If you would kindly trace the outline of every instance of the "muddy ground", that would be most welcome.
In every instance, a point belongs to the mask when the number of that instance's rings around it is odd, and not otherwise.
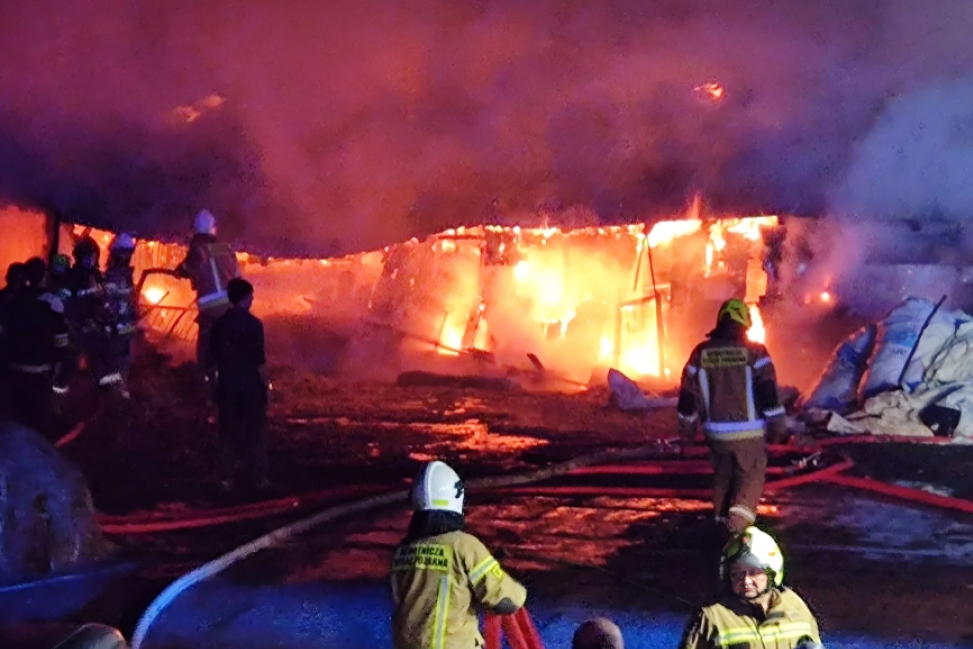
[[[607,393],[597,389],[576,395],[452,387],[401,387],[380,383],[352,383],[276,366],[268,435],[274,489],[266,498],[333,486],[364,483],[402,486],[432,456],[452,463],[467,478],[521,471],[608,448],[635,447],[676,434],[671,408],[630,416],[607,406]],[[846,639],[836,646],[973,646],[973,618],[966,603],[973,588],[973,517],[924,511],[898,502],[859,495],[837,487],[811,486],[767,497],[761,511],[765,523],[779,534],[790,558],[788,576],[817,611],[825,629]],[[606,612],[625,619],[681,619],[713,594],[714,541],[708,531],[709,505],[698,500],[506,497],[470,493],[469,526],[492,547],[505,549],[510,569],[531,587],[539,621],[559,638],[558,620],[571,619],[574,610]],[[217,433],[202,388],[190,366],[173,367],[158,353],[143,353],[135,370],[130,403],[110,404],[63,452],[84,469],[98,510],[114,515],[164,508],[216,506],[248,501],[253,494],[222,495],[217,491],[212,469]],[[262,628],[261,606],[254,593],[274,589],[275,598],[300,584],[333,583],[380,589],[392,547],[404,531],[408,513],[401,507],[319,529],[276,551],[265,552],[233,569],[224,580],[207,584],[161,621],[157,647],[204,647],[317,646],[313,623],[299,637],[275,624]],[[164,585],[187,570],[291,519],[295,516],[210,529],[115,539],[124,554],[149,559],[149,567],[122,593],[107,597],[85,613],[87,621],[100,620],[130,629],[147,602]],[[856,460],[856,473],[973,497],[973,447],[863,444],[841,448]],[[29,632],[3,646],[42,646]],[[679,484],[705,486],[703,476]],[[855,637],[871,638],[879,644],[855,644]],[[287,605],[278,601],[275,615],[286,615]],[[241,642],[241,627],[251,642]]]

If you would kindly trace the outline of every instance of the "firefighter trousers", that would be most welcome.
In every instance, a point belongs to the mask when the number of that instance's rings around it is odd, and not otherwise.
[[[251,481],[255,484],[267,479],[267,463],[265,435],[267,402],[266,395],[250,395],[245,393],[238,395],[220,395],[217,400],[218,409],[219,443],[218,474],[221,480],[232,480],[239,460],[245,460]]]
[[[729,440],[727,441],[708,439],[714,473],[713,490],[714,513],[718,521],[725,523],[730,533],[735,534],[741,532],[755,521],[757,507],[764,487],[767,461],[766,443],[763,438]]]

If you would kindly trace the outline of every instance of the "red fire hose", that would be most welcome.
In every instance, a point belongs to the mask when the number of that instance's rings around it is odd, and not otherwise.
[[[123,535],[167,532],[213,526],[277,516],[311,506],[334,503],[349,498],[360,498],[387,490],[390,485],[349,485],[273,500],[222,508],[168,512],[152,512],[127,515],[99,515],[97,519],[106,534]],[[646,498],[686,498],[705,499],[710,497],[712,491],[707,488],[627,487],[599,487],[591,485],[551,485],[491,488],[487,491],[497,494],[536,496]],[[707,473],[706,463],[689,460],[659,460],[652,463],[642,463],[627,465],[609,465],[574,469],[565,475],[603,474],[608,475],[661,475]],[[767,483],[766,490],[770,492],[812,482],[848,469],[853,464],[847,460],[822,470],[802,475],[786,477]],[[793,467],[770,467],[768,472],[773,475],[787,475]]]
[[[505,636],[510,649],[544,649],[543,642],[535,626],[531,617],[525,608],[522,608],[512,615],[503,616],[487,613],[484,622],[484,631],[485,649],[502,649],[501,636]]]
[[[97,519],[104,533],[120,535],[154,533],[213,526],[275,516],[311,506],[337,502],[349,498],[360,498],[387,491],[391,488],[387,485],[353,485],[310,492],[292,497],[231,507],[183,512],[176,514],[138,514],[131,516],[98,515]]]
[[[872,492],[914,502],[925,505],[955,510],[973,514],[973,502],[963,499],[944,496],[917,489],[899,486],[868,478],[862,478],[835,474],[824,477],[826,481],[834,484]]]

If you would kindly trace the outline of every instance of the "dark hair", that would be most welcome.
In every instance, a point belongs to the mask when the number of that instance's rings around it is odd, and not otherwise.
[[[38,257],[33,257],[26,262],[24,266],[24,272],[26,280],[32,285],[39,285],[44,281],[47,269],[44,261]]]
[[[229,300],[233,305],[237,305],[248,297],[253,294],[254,289],[251,283],[241,278],[235,278],[230,280],[227,286],[227,292]]]
[[[24,263],[20,262],[13,262],[8,267],[6,274],[6,279],[8,284],[15,284],[21,282],[26,282],[26,271]]]

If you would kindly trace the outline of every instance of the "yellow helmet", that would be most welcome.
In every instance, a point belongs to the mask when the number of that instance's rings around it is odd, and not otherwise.
[[[738,298],[731,298],[721,305],[718,315],[717,322],[722,321],[725,317],[744,326],[745,328],[749,329],[752,323],[750,315],[749,308],[744,301]]]
[[[769,583],[776,587],[780,587],[783,583],[784,571],[784,560],[780,549],[776,542],[770,535],[751,525],[741,533],[730,540],[724,549],[720,564],[720,576],[722,581],[728,578],[731,565],[739,562],[749,567],[765,570],[769,578]]]

